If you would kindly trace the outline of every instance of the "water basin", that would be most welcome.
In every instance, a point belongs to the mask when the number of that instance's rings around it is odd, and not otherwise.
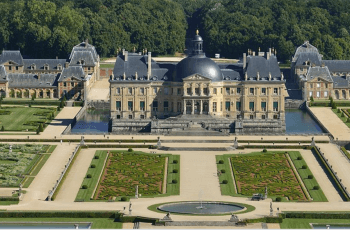
[[[289,134],[320,134],[324,133],[324,132],[317,122],[304,110],[296,109],[286,109],[285,111],[286,129],[286,133]]]

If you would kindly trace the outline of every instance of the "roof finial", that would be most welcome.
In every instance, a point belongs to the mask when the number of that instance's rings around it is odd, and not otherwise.
[[[133,51],[135,54],[136,50],[135,46],[134,45]]]
[[[260,53],[260,46],[258,50],[259,50]]]
[[[199,30],[197,28],[196,33],[196,35],[199,35]]]

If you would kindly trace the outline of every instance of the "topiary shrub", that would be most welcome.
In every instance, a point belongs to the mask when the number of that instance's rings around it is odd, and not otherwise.
[[[342,111],[339,109],[338,108],[337,113],[340,113]]]
[[[344,113],[341,113],[341,117],[345,117]]]
[[[94,168],[96,168],[96,166],[97,165],[93,164],[89,167]]]
[[[173,160],[173,164],[177,164],[178,162],[178,160]]]
[[[221,173],[225,173],[226,172],[225,169],[221,169],[221,171],[220,169]]]
[[[99,157],[100,156],[96,155],[95,154],[94,159],[99,159]]]
[[[303,164],[302,169],[307,169],[307,167],[308,166],[304,165]]]
[[[133,152],[133,150],[134,149],[130,148],[129,147],[128,152]]]
[[[300,155],[299,157],[298,155],[297,160],[302,160],[303,159]]]
[[[121,201],[127,201],[127,197],[121,197]]]
[[[276,199],[276,202],[281,202],[282,198],[280,197],[276,197],[275,201]]]
[[[172,182],[173,184],[177,184],[179,182],[175,179],[173,179]]]
[[[315,101],[314,100],[313,96],[311,96],[310,99],[311,102]]]
[[[319,190],[320,187],[318,186],[314,186],[313,189],[315,190]]]
[[[178,169],[173,169],[172,173],[173,172],[174,173],[178,173]]]
[[[267,149],[265,147],[262,152],[266,153],[267,151]]]
[[[86,185],[84,185],[83,184],[82,189],[87,189],[89,187]]]
[[[220,164],[224,164],[224,161],[223,160],[219,160],[218,164],[219,163]]]
[[[92,175],[91,174],[87,174],[87,178],[92,178]]]
[[[227,180],[223,180],[222,183],[223,184],[228,184],[228,181]]]
[[[5,131],[4,126],[2,126],[1,129],[1,131]]]
[[[315,177],[312,175],[308,175],[308,179],[313,179]]]

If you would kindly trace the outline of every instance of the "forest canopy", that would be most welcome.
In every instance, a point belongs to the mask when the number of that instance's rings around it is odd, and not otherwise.
[[[279,60],[284,61],[290,60],[296,48],[306,40],[317,47],[326,59],[350,59],[350,12],[350,1],[346,0],[197,0],[21,0],[3,0],[0,4],[0,45],[2,49],[11,50],[16,50],[20,49],[22,54],[34,58],[51,58],[57,56],[61,58],[66,58],[73,46],[86,39],[95,46],[99,54],[103,57],[114,56],[123,48],[130,50],[136,49],[140,53],[144,48],[156,55],[171,55],[177,52],[183,52],[185,47],[185,39],[194,35],[197,28],[204,40],[204,49],[209,57],[219,52],[223,57],[232,58],[238,58],[249,49],[258,51],[259,47],[264,51],[273,46],[276,50]]]

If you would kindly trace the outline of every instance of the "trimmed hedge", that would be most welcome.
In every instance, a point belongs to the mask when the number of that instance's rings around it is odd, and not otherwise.
[[[267,223],[282,223],[283,219],[280,215],[279,217],[266,217],[254,219],[248,219],[247,218],[246,223],[258,223],[262,222]]]
[[[345,148],[346,147],[341,147],[341,149],[345,156],[350,160],[350,155]]]
[[[35,101],[29,100],[4,100],[3,99],[2,104],[6,104],[23,105],[29,104],[34,105],[47,105],[58,106],[60,105],[60,101],[47,101],[33,100]]]
[[[282,215],[286,217],[284,218],[292,218],[311,219],[350,219],[350,212],[348,213],[336,213],[318,212],[287,212]]]
[[[19,197],[12,197],[0,196],[0,201],[19,201]]]
[[[98,144],[94,145],[87,145],[80,147],[84,149],[91,148],[129,148],[127,149],[134,148],[150,148],[154,145],[110,145],[112,144],[108,145],[101,145]]]
[[[56,217],[63,218],[119,218],[120,214],[120,213],[113,211],[81,211],[83,212],[77,211],[48,211],[44,212],[38,211],[1,211],[0,214],[0,218],[58,218]]]
[[[298,142],[303,143],[311,143],[311,139],[310,141],[300,140],[301,141],[295,140],[287,140],[289,141],[285,140],[237,140],[238,143],[249,143],[247,142],[252,143],[300,143]],[[329,141],[314,141],[317,143],[329,143]]]
[[[312,148],[308,145],[297,145],[293,146],[289,145],[244,145],[242,149],[248,148],[249,149],[310,149]]]
[[[109,142],[118,143],[119,141],[122,143],[155,143],[158,141],[156,140],[121,140],[103,139],[84,139],[85,142],[96,142],[94,141],[101,142]],[[29,139],[1,139],[2,142],[31,142],[35,141],[40,142],[59,142],[62,140],[58,138],[56,139],[41,139],[31,138]],[[82,140],[78,139],[62,139],[63,142],[79,142]]]

